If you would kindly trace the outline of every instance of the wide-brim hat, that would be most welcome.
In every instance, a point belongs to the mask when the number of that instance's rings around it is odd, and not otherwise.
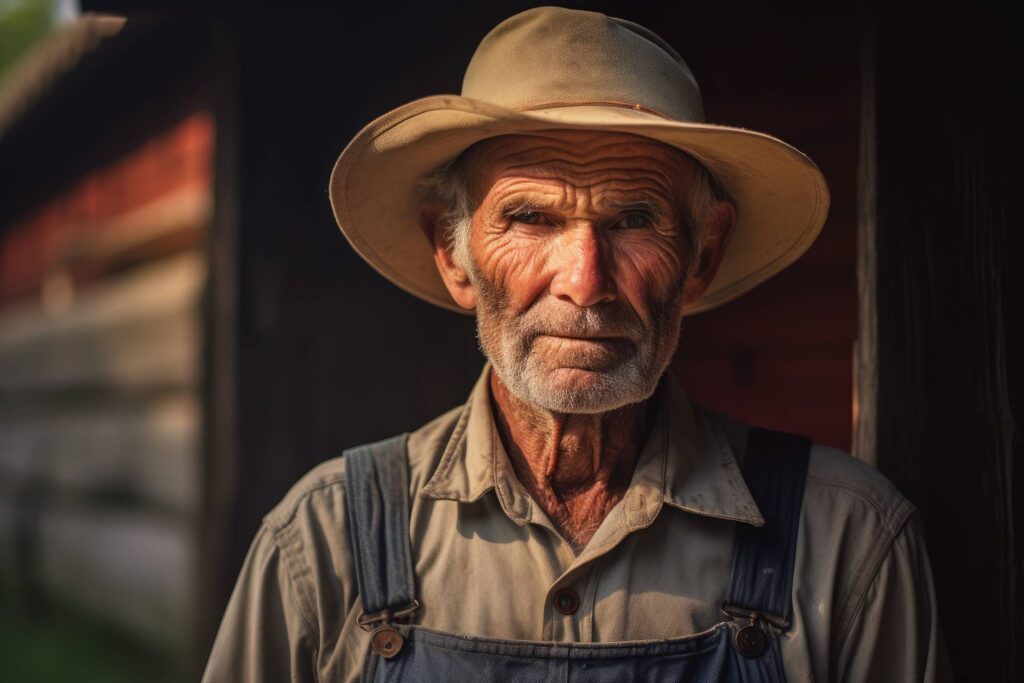
[[[687,315],[714,308],[743,294],[792,263],[809,248],[824,224],[830,203],[826,181],[815,164],[799,150],[768,134],[705,122],[700,91],[687,65],[675,50],[653,32],[634,23],[593,12],[546,7],[521,12],[498,25],[481,42],[466,71],[461,95],[437,95],[419,99],[386,113],[363,128],[345,148],[334,166],[328,190],[337,223],[355,250],[383,276],[410,293],[444,308],[464,312],[450,297],[436,268],[431,242],[421,227],[422,177],[440,165],[451,160],[475,143],[494,136],[556,130],[606,130],[643,136],[680,149],[704,165],[736,204],[737,224],[719,268],[705,295],[683,311]]]

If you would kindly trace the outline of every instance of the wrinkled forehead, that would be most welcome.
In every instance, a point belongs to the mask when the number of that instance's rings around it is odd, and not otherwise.
[[[489,138],[475,144],[465,152],[463,157],[477,197],[483,195],[496,179],[513,175],[526,175],[568,180],[615,176],[627,179],[634,177],[646,177],[664,186],[664,191],[673,193],[684,190],[696,175],[697,165],[693,159],[680,150],[649,138],[625,133],[605,131],[554,130],[527,134],[506,135]]]

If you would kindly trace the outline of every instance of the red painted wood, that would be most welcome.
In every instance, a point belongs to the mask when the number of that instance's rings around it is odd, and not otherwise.
[[[819,50],[817,63],[807,63],[808,45],[779,40],[750,26],[734,39],[746,49],[711,53],[715,59],[704,66],[699,52],[690,64],[701,81],[709,120],[766,131],[798,147],[820,166],[831,188],[831,211],[824,230],[812,248],[795,264],[755,290],[721,308],[684,321],[682,338],[673,369],[694,400],[752,424],[807,434],[822,443],[849,450],[852,441],[853,345],[857,329],[856,251],[856,184],[859,119],[859,47],[851,28],[829,27],[831,45]],[[749,61],[752,54],[759,55],[756,65]]]
[[[109,230],[109,220],[126,214],[187,187],[210,187],[212,181],[213,121],[209,113],[199,112],[188,116],[169,130],[157,132],[143,145],[110,165],[92,171],[68,188],[56,190],[53,198],[4,232],[0,245],[0,304],[36,294],[45,279],[57,269],[61,269],[89,231]],[[185,234],[170,235],[155,246],[159,250],[171,251],[196,243],[199,225]],[[104,266],[97,263],[95,268],[79,264],[73,274],[78,281],[99,275]]]

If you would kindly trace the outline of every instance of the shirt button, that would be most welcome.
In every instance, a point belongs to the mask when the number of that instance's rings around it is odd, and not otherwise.
[[[570,587],[565,587],[556,591],[553,600],[554,605],[557,610],[563,614],[568,615],[574,614],[579,609],[579,597],[576,591]]]

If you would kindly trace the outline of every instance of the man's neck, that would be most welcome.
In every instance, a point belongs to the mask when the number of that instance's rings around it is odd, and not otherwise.
[[[576,414],[554,413],[529,404],[512,394],[492,370],[490,384],[498,429],[516,476],[577,553],[588,543],[607,514],[624,495],[630,483],[643,440],[648,401],[597,414]]]

